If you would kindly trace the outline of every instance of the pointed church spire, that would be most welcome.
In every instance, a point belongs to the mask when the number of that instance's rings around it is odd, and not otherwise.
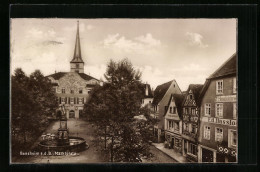
[[[81,53],[80,41],[79,30],[79,21],[77,21],[77,29],[75,45],[74,53],[73,58],[70,63],[70,70],[71,72],[84,73],[84,61],[82,60]]]
[[[81,55],[80,39],[79,34],[79,21],[77,21],[77,27],[76,40],[75,45],[74,54],[73,58],[71,62],[83,62]]]

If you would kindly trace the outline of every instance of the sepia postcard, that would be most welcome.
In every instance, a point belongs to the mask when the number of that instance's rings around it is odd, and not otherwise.
[[[10,164],[44,164],[115,163],[119,162],[136,163],[238,163],[238,153],[237,68],[237,19],[233,18],[221,19],[173,19],[141,19],[99,18],[95,19],[73,18],[69,19],[61,18],[10,18]]]

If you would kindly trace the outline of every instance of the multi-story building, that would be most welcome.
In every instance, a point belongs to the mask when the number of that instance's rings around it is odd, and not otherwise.
[[[182,136],[183,140],[182,145],[183,143],[182,149],[182,153],[187,159],[191,161],[196,162],[198,161],[197,152],[198,140],[199,123],[200,105],[199,98],[200,92],[203,86],[204,85],[196,84],[190,84],[186,92],[184,102],[183,100],[182,109],[183,109],[182,114]]]
[[[181,152],[182,150],[182,108],[182,104],[184,97],[182,94],[172,94],[170,98],[168,103],[166,112],[164,118],[165,116],[165,123],[164,127],[165,131],[165,138],[168,145],[167,147],[171,149],[173,149],[178,152]]]
[[[167,110],[167,105],[168,107],[169,100],[172,94],[181,94],[181,91],[176,81],[174,80],[165,83],[158,86],[157,86],[154,92],[154,98],[152,103],[153,107],[153,111],[152,115],[159,121],[154,127],[154,134],[157,138],[156,142],[163,142],[164,140],[164,117]]]
[[[64,103],[65,106],[66,114],[67,118],[80,118],[83,108],[84,104],[89,100],[90,96],[90,92],[95,85],[100,83],[100,81],[84,73],[84,62],[81,55],[80,39],[79,32],[79,24],[78,22],[77,27],[76,41],[73,58],[70,63],[70,72],[58,72],[47,76],[51,81],[56,92],[56,96],[57,96],[60,107],[57,111],[57,116],[61,116],[61,108]]]
[[[144,107],[144,106],[148,106],[148,108],[151,108],[152,103],[153,99],[153,95],[150,85],[146,83],[147,84],[143,84],[143,90],[142,88],[143,94],[144,97],[143,97],[141,106]]]
[[[204,85],[200,95],[201,102],[200,125],[200,130],[198,150],[198,162],[237,162],[237,81],[236,77],[237,69],[237,56],[238,55],[234,54],[218,69],[207,79]]]

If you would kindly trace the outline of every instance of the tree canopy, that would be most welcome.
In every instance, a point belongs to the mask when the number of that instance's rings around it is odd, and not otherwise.
[[[21,68],[17,68],[14,73],[11,77],[11,117],[12,131],[13,135],[12,144],[21,145],[21,143],[28,143],[32,139],[38,137],[41,132],[48,126],[48,121],[47,117],[54,113],[58,105],[54,90],[52,88],[51,82],[46,78],[43,75],[38,69],[29,76],[29,77],[25,75]]]
[[[143,156],[148,156],[149,152],[149,146],[148,142],[150,139],[149,127],[153,125],[155,121],[150,116],[147,108],[141,108],[141,101],[143,97],[142,90],[141,73],[135,70],[130,62],[126,59],[125,59],[118,62],[110,61],[105,74],[106,81],[103,86],[97,86],[92,92],[91,99],[84,107],[84,113],[87,117],[89,121],[95,124],[99,131],[98,133],[101,142],[105,142],[105,147],[108,142],[108,147],[110,151],[111,161],[126,162],[140,162]],[[141,115],[146,116],[144,121],[135,117]]]

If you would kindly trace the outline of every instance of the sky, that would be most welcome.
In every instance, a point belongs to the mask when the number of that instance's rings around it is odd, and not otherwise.
[[[59,18],[47,19],[11,19],[10,28],[10,33],[11,75],[18,66],[28,75],[29,75],[38,68],[45,76],[58,72],[69,72],[75,44],[77,21],[79,21],[79,28],[81,45],[82,57],[85,64],[85,73],[90,75],[98,79],[105,79],[104,75],[108,63],[111,59],[115,61],[126,58],[131,61],[135,69],[142,71],[142,81],[149,83],[154,90],[159,85],[174,79],[176,80],[181,90],[185,92],[190,84],[204,84],[205,80],[211,74],[229,58],[236,52],[236,31],[237,19],[63,19]]]

